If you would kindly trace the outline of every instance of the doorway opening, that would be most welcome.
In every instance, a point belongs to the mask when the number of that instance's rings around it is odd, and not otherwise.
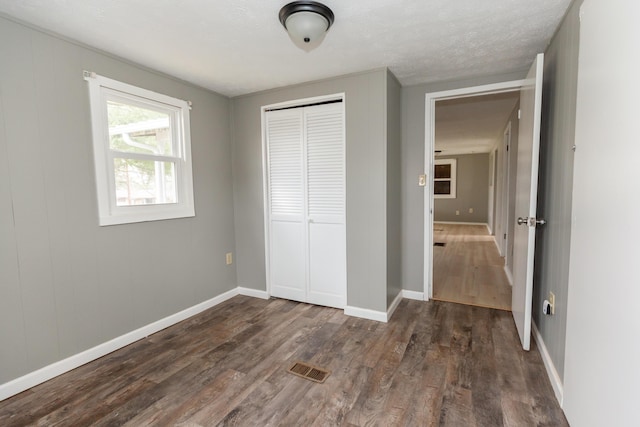
[[[505,262],[506,240],[509,234],[509,200],[516,183],[509,176],[515,166],[514,150],[510,148],[511,122],[517,109],[522,81],[513,81],[498,84],[427,94],[426,101],[426,127],[425,161],[429,177],[438,178],[437,164],[455,160],[457,168],[455,197],[441,197],[436,190],[431,198],[432,181],[425,197],[425,242],[425,255],[430,262],[425,263],[425,294],[430,299],[442,300],[505,310],[511,310],[511,285]]]

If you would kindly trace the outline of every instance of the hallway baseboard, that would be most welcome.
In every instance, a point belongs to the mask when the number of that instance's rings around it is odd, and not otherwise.
[[[534,338],[538,346],[539,352],[543,361],[551,384],[560,407],[563,407],[563,383],[558,372],[557,371],[540,333],[535,323],[532,320],[532,330]]]

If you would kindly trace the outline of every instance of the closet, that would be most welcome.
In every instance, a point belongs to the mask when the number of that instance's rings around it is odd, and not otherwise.
[[[267,260],[267,273],[271,296],[339,308],[344,308],[346,304],[346,241],[345,218],[345,136],[344,107],[341,101],[301,107],[265,111],[266,168]]]

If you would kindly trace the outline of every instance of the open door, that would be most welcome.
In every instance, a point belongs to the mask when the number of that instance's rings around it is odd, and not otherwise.
[[[532,311],[533,275],[536,225],[545,223],[544,221],[536,218],[540,136],[541,107],[542,101],[543,54],[538,54],[526,78],[520,94],[520,118],[517,163],[515,215],[517,219],[514,236],[514,280],[512,294],[512,312],[524,351],[530,349],[530,343]]]

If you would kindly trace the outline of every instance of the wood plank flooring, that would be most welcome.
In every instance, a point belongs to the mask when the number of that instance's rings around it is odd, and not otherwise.
[[[484,225],[464,225],[435,223],[434,228],[434,242],[446,243],[444,247],[434,246],[433,251],[433,298],[439,300],[499,309],[504,310],[511,310],[511,286],[504,271],[504,258],[500,257],[498,250],[493,239]]]
[[[0,402],[0,426],[44,425],[49,426],[216,426],[501,426],[568,425],[554,396],[534,341],[530,352],[523,352],[509,312],[435,301],[426,302],[403,300],[388,324],[345,316],[342,311],[278,299],[264,300],[238,296],[203,313],[13,397]],[[329,369],[332,373],[322,385],[285,372],[294,359]]]

